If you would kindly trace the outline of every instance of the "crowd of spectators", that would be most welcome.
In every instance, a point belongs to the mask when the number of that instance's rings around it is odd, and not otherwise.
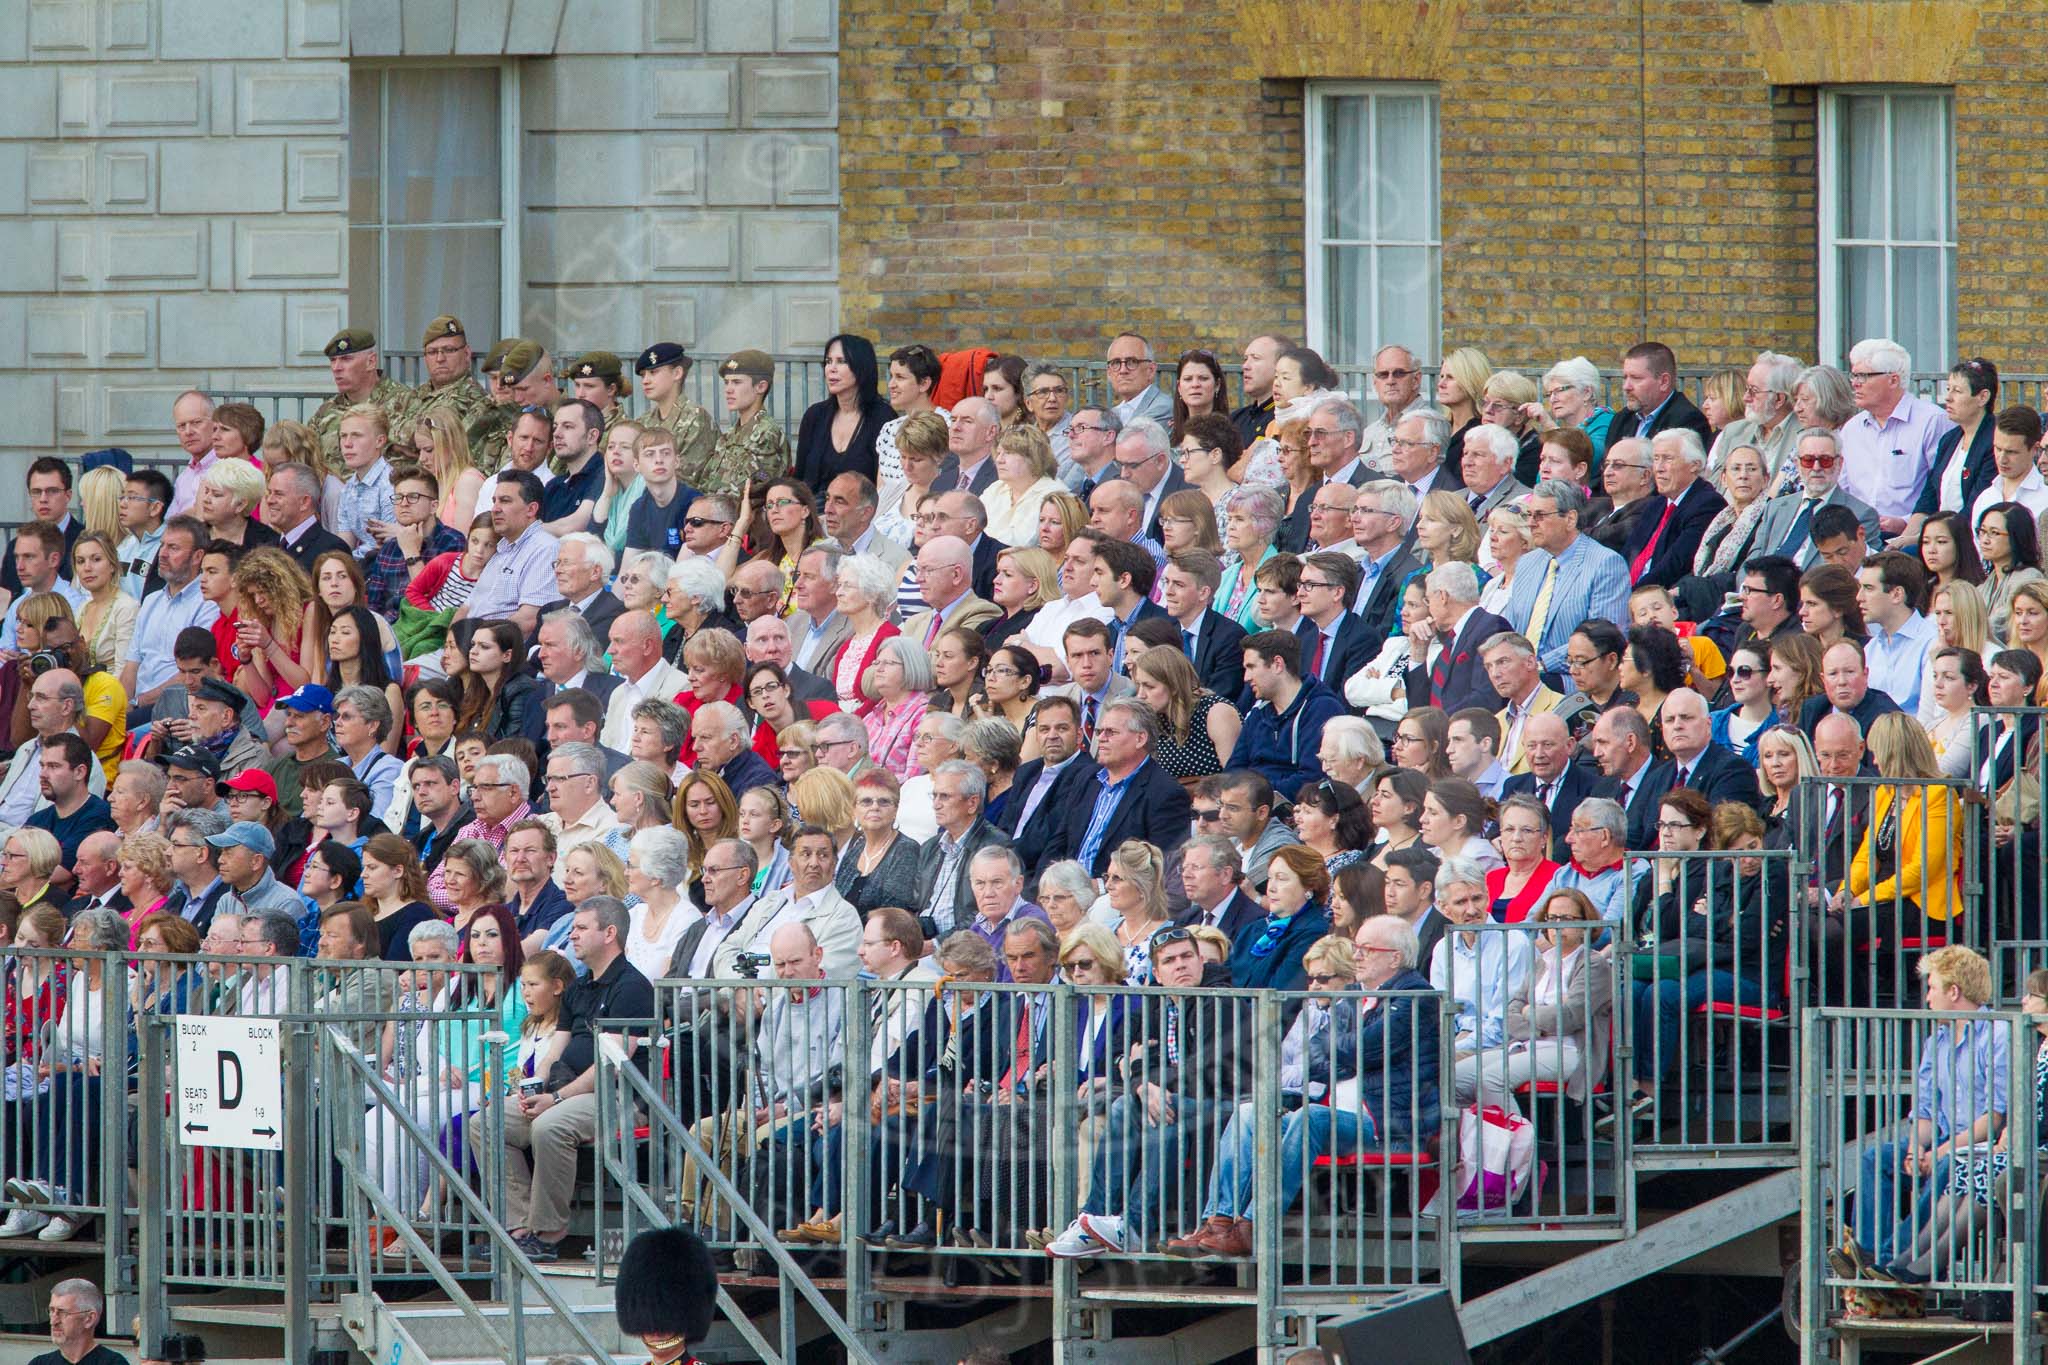
[[[1950,778],[1971,778],[1997,802],[1984,853],[2017,888],[2039,870],[2039,733],[1976,708],[2048,698],[2042,418],[1999,399],[1989,362],[1958,364],[1941,409],[1908,392],[1910,357],[1888,340],[1860,342],[1845,372],[1766,352],[1704,414],[1661,343],[1629,348],[1612,411],[1589,360],[1562,359],[1536,381],[1460,347],[1425,396],[1423,358],[1397,343],[1375,354],[1368,404],[1313,351],[1274,334],[1244,344],[1237,400],[1216,354],[1186,351],[1163,387],[1149,341],[1123,332],[1107,348],[1107,398],[1079,400],[1064,369],[994,354],[978,373],[927,347],[836,336],[824,350],[825,394],[783,439],[766,355],[723,360],[724,422],[681,396],[693,359],[671,342],[564,363],[535,342],[509,338],[477,363],[460,321],[428,329],[429,382],[413,390],[382,376],[375,337],[349,328],[327,346],[337,394],[303,426],[189,391],[171,412],[188,463],[173,480],[116,452],[29,466],[30,508],[0,575],[0,698],[13,714],[0,800],[0,930],[20,944],[315,957],[497,967],[483,999],[517,1041],[504,1156],[505,1220],[534,1260],[553,1259],[571,1229],[578,1154],[596,1135],[591,1025],[654,1013],[653,980],[725,977],[981,982],[1315,993],[1290,1026],[1336,1081],[1282,1126],[1290,1152],[1431,1141],[1436,1059],[1413,1015],[1429,990],[1455,1001],[1455,1093],[1504,1107],[1537,1080],[1584,1098],[1605,1080],[1615,1003],[1593,966],[1623,952],[1662,963],[1633,988],[1638,1111],[1654,1098],[1686,1013],[1703,1002],[1781,1008],[1790,906],[1756,890],[1759,856],[1807,840],[1827,850],[1796,919],[1822,954],[1894,946],[1959,912],[1965,823]],[[1085,1207],[1069,1229],[1033,1229],[1054,1256],[1154,1249],[1162,1204],[1184,1195],[1202,1214],[1176,1255],[1248,1254],[1252,1155],[1244,1021],[1110,993],[1084,1027],[1085,1085],[1099,1093]],[[844,1104],[895,1114],[905,1087],[1022,1093],[1044,1053],[1042,1013],[991,991],[985,1049],[910,1068],[952,1016],[893,1006],[875,1018],[870,1075],[830,1064],[844,1021],[793,986],[743,1022],[709,1010],[677,1065],[691,1095],[749,1076],[743,1141],[808,1171],[791,1239],[836,1240]],[[473,1110],[482,1073],[419,1076],[401,1028],[382,1058],[413,1113]],[[930,1194],[884,1244],[934,1245],[945,1183],[907,1168],[881,1183]],[[425,1177],[374,1124],[371,1158],[394,1197],[418,1201]],[[9,997],[60,1018],[86,985],[22,972]],[[1174,1191],[1159,1176],[1192,1141],[1215,1160]],[[0,1237],[78,1231],[24,1203]],[[1810,808],[1810,777],[1878,780]],[[275,1005],[275,978],[249,973],[243,1007]],[[1700,852],[1727,854],[1717,881],[1688,872]]]

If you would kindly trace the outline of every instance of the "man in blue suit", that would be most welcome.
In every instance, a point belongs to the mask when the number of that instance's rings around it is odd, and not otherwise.
[[[1579,530],[1587,502],[1580,488],[1563,480],[1543,480],[1525,500],[1534,548],[1517,566],[1513,590],[1504,615],[1514,628],[1535,644],[1544,673],[1561,678],[1567,671],[1568,641],[1581,622],[1594,617],[1627,627],[1626,601],[1631,587],[1625,560]]]
[[[1020,765],[1013,780],[1012,793],[996,825],[1008,836],[1031,876],[1027,893],[1035,897],[1037,870],[1047,864],[1046,849],[1060,836],[1072,807],[1085,798],[1092,803],[1097,763],[1080,746],[1080,707],[1074,698],[1049,694],[1038,701],[1034,728],[1041,744],[1041,756]]]
[[[1470,563],[1450,562],[1431,569],[1427,582],[1427,596],[1434,639],[1427,656],[1406,672],[1409,707],[1437,706],[1447,713],[1473,706],[1496,712],[1503,704],[1484,669],[1481,647],[1489,637],[1512,628],[1507,620],[1478,607],[1479,589],[1476,570]]]
[[[1591,731],[1591,743],[1600,771],[1619,788],[1610,795],[1623,807],[1627,822],[1627,848],[1633,851],[1656,848],[1656,818],[1661,795],[1671,788],[1671,764],[1654,759],[1648,722],[1632,707],[1623,706],[1603,713]]]
[[[1503,798],[1528,794],[1539,799],[1550,813],[1551,858],[1563,863],[1571,857],[1565,838],[1573,813],[1582,801],[1594,796],[1614,796],[1615,785],[1585,764],[1574,762],[1571,734],[1566,722],[1554,712],[1531,713],[1524,725],[1522,744],[1530,771],[1509,778],[1503,787]]]
[[[1129,839],[1144,840],[1166,852],[1183,845],[1190,832],[1190,798],[1185,788],[1150,757],[1159,733],[1156,713],[1132,697],[1109,701],[1100,708],[1095,734],[1097,770],[1092,789],[1084,782],[1069,804],[1065,825],[1043,856],[1047,862],[1069,857],[1079,859],[1093,876],[1101,877],[1114,850]]]
[[[1294,630],[1302,645],[1302,677],[1315,679],[1341,694],[1345,680],[1373,660],[1366,625],[1349,610],[1361,572],[1356,561],[1342,552],[1326,551],[1305,557],[1295,599],[1302,616]]]
[[[1214,610],[1212,604],[1221,581],[1222,563],[1215,554],[1196,546],[1171,555],[1162,576],[1161,604],[1179,627],[1183,651],[1190,659],[1203,686],[1234,703],[1244,684],[1242,644],[1247,632],[1236,621]]]
[[[1670,587],[1692,572],[1696,551],[1708,526],[1727,503],[1703,476],[1706,451],[1699,435],[1686,427],[1659,432],[1652,442],[1652,475],[1656,490],[1634,523],[1624,549],[1632,582]]]
[[[1680,688],[1669,694],[1659,714],[1667,749],[1673,754],[1670,786],[1694,789],[1715,806],[1728,800],[1748,804],[1762,813],[1766,807],[1755,770],[1728,749],[1711,743],[1711,721],[1705,699],[1691,688]]]

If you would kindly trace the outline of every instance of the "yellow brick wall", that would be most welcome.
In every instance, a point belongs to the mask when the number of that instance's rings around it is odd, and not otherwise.
[[[1956,86],[1962,344],[2024,369],[2036,259],[1967,241],[1971,221],[2008,221],[2015,189],[2039,224],[2039,177],[2026,173],[2043,128],[2024,84],[1983,99],[1971,82],[2022,79],[2020,67],[1987,71],[1981,45],[1993,27],[2014,53],[2037,49],[2030,21],[1951,0],[1644,1],[1643,6],[1537,0],[841,0],[842,299],[846,325],[884,343],[976,341],[1030,354],[1097,355],[1116,329],[1136,327],[1168,355],[1190,344],[1233,347],[1254,330],[1303,328],[1302,129],[1305,80],[1434,80],[1441,93],[1443,346],[1480,344],[1499,360],[1548,360],[1582,352],[1607,366],[1645,335],[1669,341],[1686,365],[1744,364],[1759,346],[1816,353],[1816,88],[1869,78]],[[2048,3],[2018,1],[2037,21]]]

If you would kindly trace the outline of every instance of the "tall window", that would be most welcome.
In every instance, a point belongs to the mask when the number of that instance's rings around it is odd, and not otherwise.
[[[1826,358],[1840,365],[1856,340],[1886,336],[1906,347],[1919,370],[1944,369],[1955,348],[1955,271],[1953,105],[1949,91],[1846,89],[1824,93],[1819,131],[1821,227],[1821,339]]]
[[[1310,86],[1306,190],[1308,316],[1310,337],[1327,359],[1338,364],[1365,364],[1378,347],[1397,342],[1412,348],[1426,365],[1439,354],[1440,270],[1438,94],[1433,87],[1418,85],[1319,84]]]
[[[356,67],[351,76],[350,193],[350,324],[371,327],[388,349],[414,350],[427,323],[444,311],[460,317],[473,340],[488,341],[516,321],[516,242],[509,238],[508,223],[515,221],[516,85],[510,67]]]

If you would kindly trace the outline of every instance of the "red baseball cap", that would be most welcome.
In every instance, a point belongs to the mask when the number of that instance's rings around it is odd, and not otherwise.
[[[232,792],[254,793],[263,795],[274,804],[279,803],[279,795],[275,780],[270,774],[262,770],[253,768],[244,770],[223,784],[226,790]]]

